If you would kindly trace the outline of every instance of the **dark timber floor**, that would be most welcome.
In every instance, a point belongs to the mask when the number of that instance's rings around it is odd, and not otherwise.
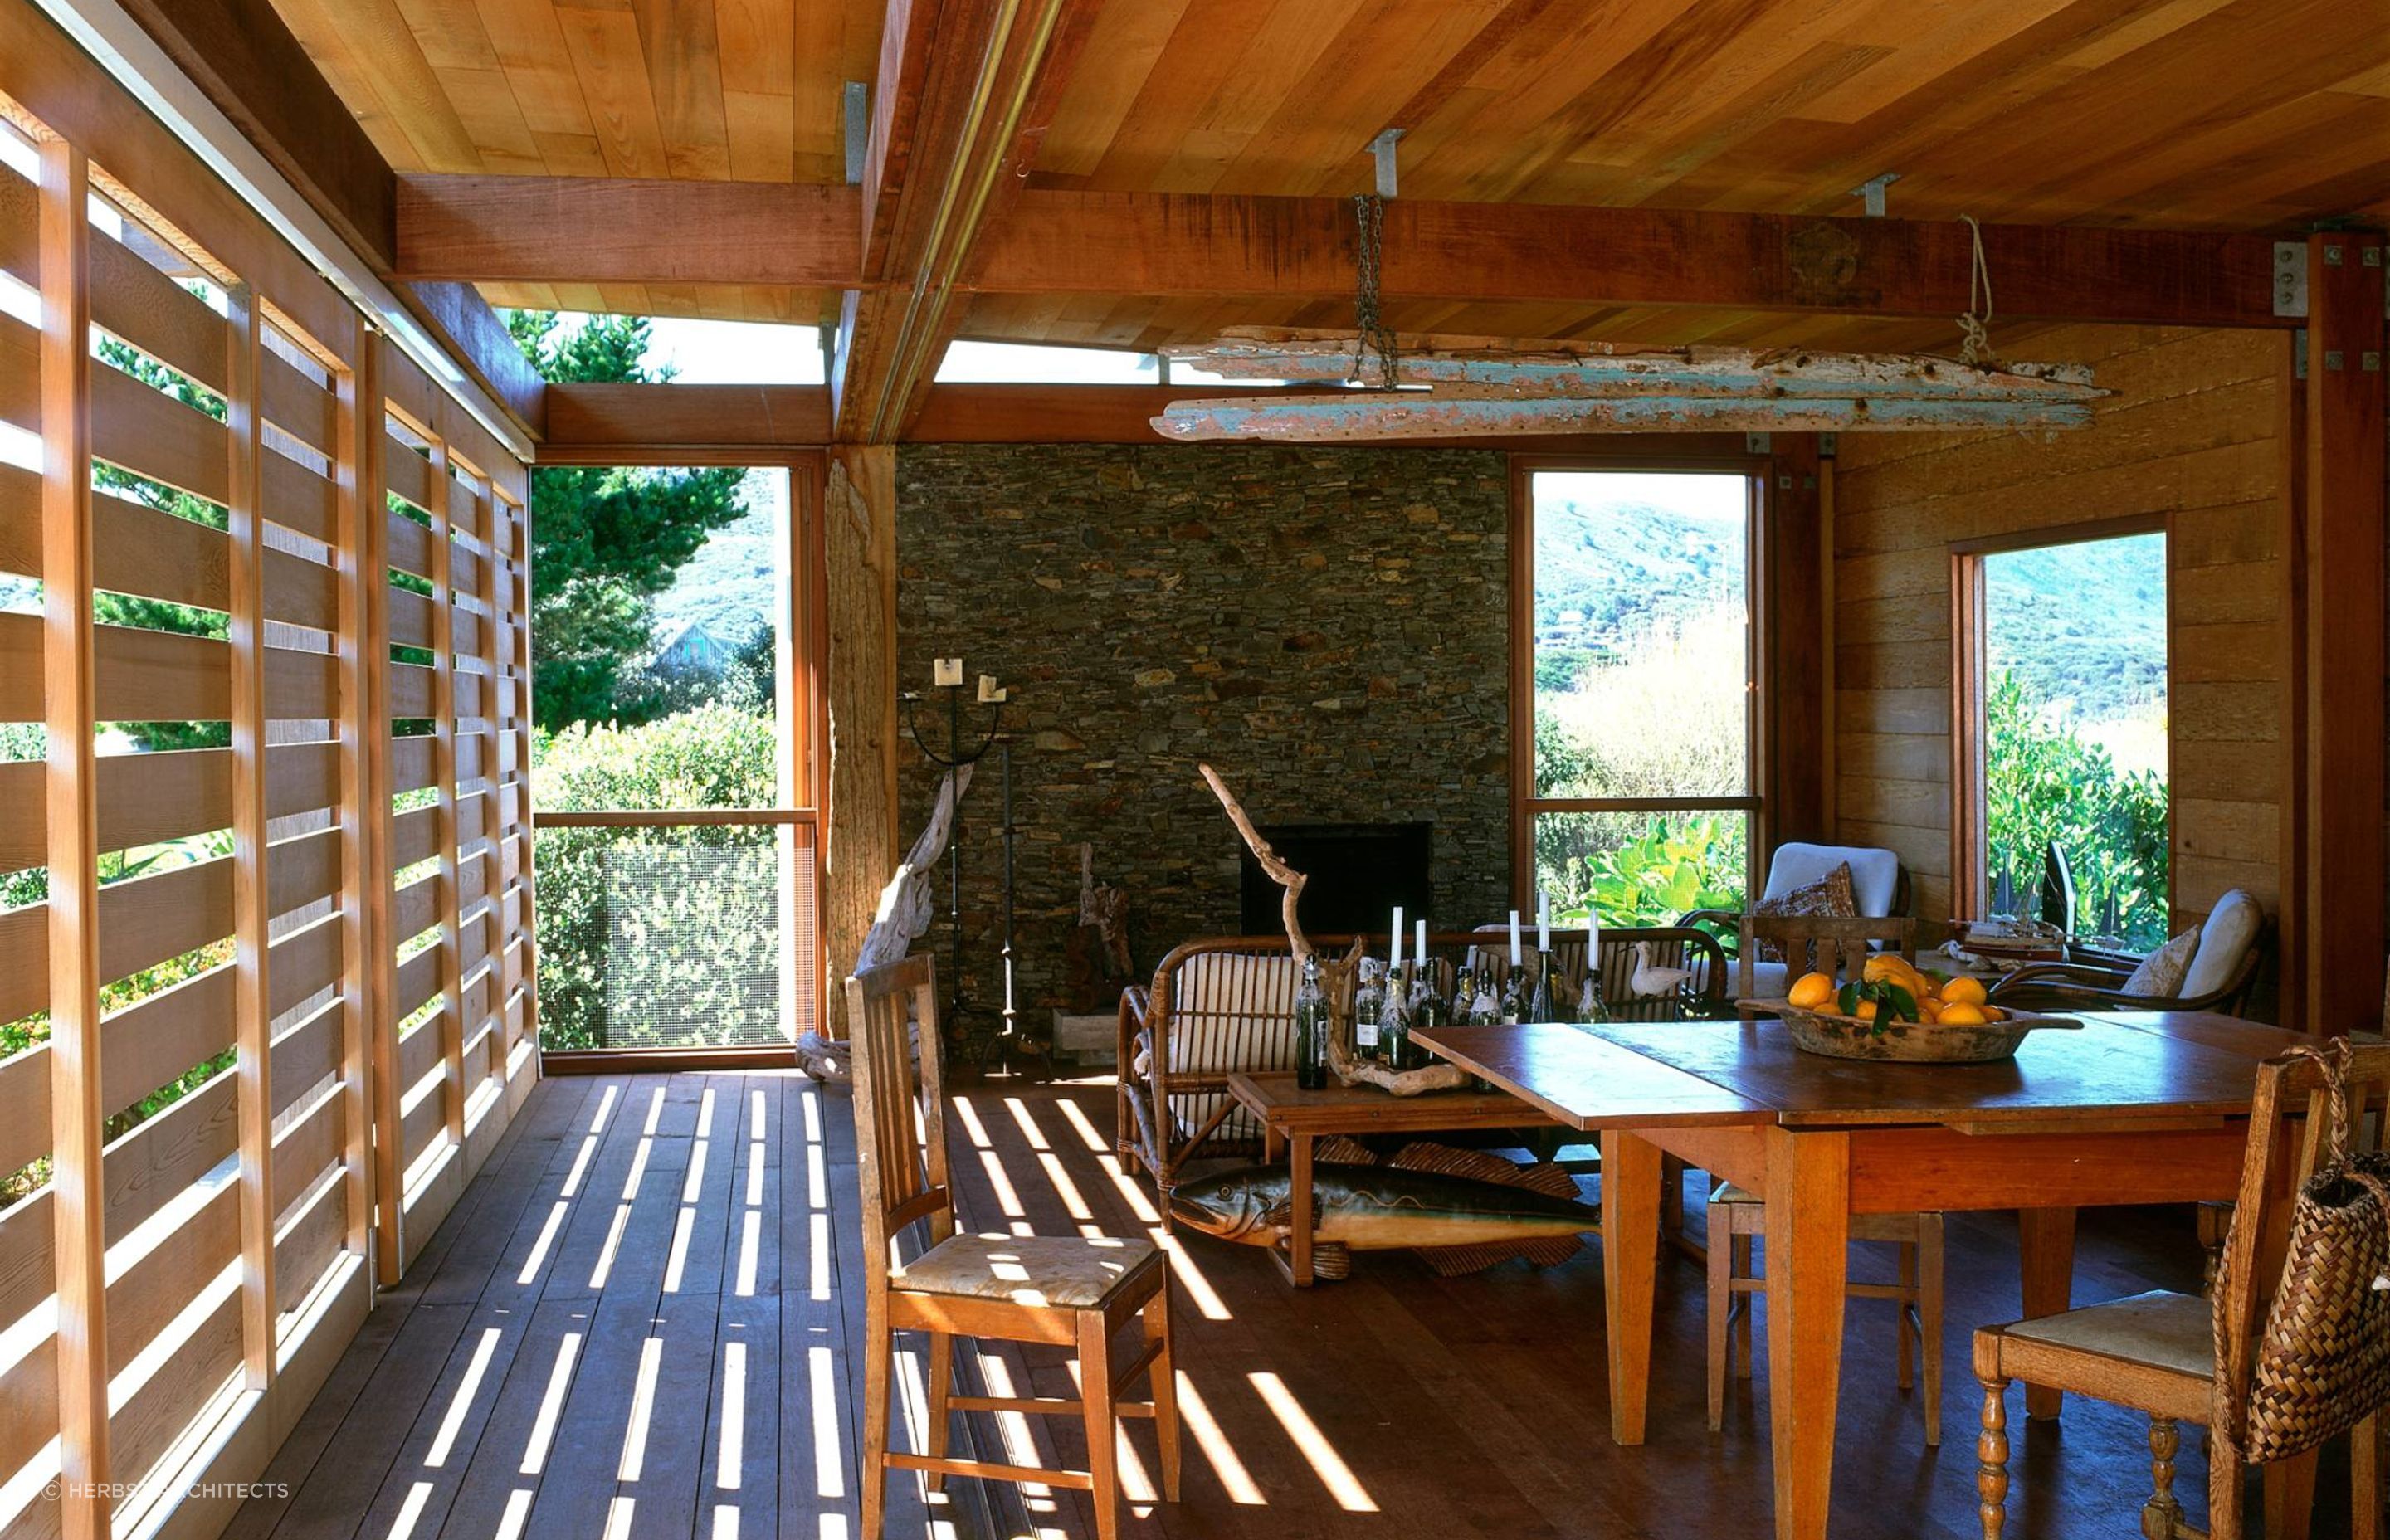
[[[852,1126],[845,1097],[790,1075],[686,1074],[547,1080],[406,1280],[387,1294],[269,1472],[290,1495],[245,1508],[229,1533],[241,1537],[791,1537],[852,1540],[861,1302]],[[1723,1434],[1703,1428],[1702,1277],[1689,1261],[1664,1264],[1649,1444],[1627,1451],[1607,1438],[1599,1251],[1543,1273],[1515,1263],[1479,1277],[1440,1280],[1407,1255],[1363,1257],[1351,1281],[1296,1295],[1263,1252],[1190,1239],[1176,1313],[1188,1426],[1184,1501],[1130,1522],[1130,1534],[1289,1540],[1349,1535],[1534,1537],[1760,1535],[1767,1530],[1767,1371],[1734,1387]],[[1889,1305],[1853,1304],[1835,1483],[1837,1537],[1975,1536],[1973,1439],[1979,1398],[1966,1363],[1969,1329],[2016,1314],[2014,1225],[1990,1214],[1953,1220],[1942,1451],[1925,1451],[1915,1398],[1893,1390]],[[971,1225],[1134,1233],[1151,1221],[1148,1193],[1122,1183],[1110,1150],[1110,1086],[996,1086],[964,1091],[953,1120],[955,1171]],[[2113,1408],[2070,1399],[2062,1428],[2037,1426],[2016,1440],[2011,1536],[2130,1535],[2147,1483],[2142,1423]],[[2164,1211],[2087,1215],[2075,1285],[2078,1300],[2195,1283],[2198,1259],[2187,1214]],[[910,1476],[893,1482],[891,1534],[1093,1534],[1077,1494],[968,1496],[928,1508]],[[1069,1393],[1059,1356],[990,1350],[981,1367],[995,1393]],[[980,1431],[1017,1454],[1078,1458],[1076,1430],[1031,1435],[1016,1421]],[[1136,1426],[1126,1477],[1133,1494],[1150,1492],[1151,1430]],[[2187,1436],[2179,1482],[2194,1516],[2204,1512],[2204,1459]]]

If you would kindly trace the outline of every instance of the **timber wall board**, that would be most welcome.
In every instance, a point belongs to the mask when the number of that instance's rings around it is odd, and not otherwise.
[[[537,1073],[530,933],[526,472],[94,64],[22,0],[0,0],[0,103],[15,136],[0,171],[0,264],[19,302],[0,312],[0,421],[40,440],[39,469],[0,456],[0,1023],[22,1050],[0,1060],[0,1531],[14,1540],[216,1533],[365,1318],[375,1279],[395,1280],[502,1134]]]
[[[1842,840],[1895,848],[1915,876],[1922,916],[1951,914],[1951,543],[2144,514],[2168,520],[2169,707],[2172,750],[2174,929],[2197,921],[2227,889],[2242,886],[2280,913],[2290,631],[2281,546],[2285,521],[2281,395],[2290,378],[2287,338],[2254,332],[2076,327],[2004,341],[2019,358],[2087,361],[2118,395],[2099,406],[2093,429],[2054,436],[1844,435],[1835,474],[1836,813]]]

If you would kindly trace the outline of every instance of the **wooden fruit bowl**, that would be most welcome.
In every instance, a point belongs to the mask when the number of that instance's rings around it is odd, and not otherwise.
[[[1950,1025],[1897,1020],[1882,1021],[1794,1007],[1782,998],[1752,1002],[1782,1019],[1796,1046],[1812,1054],[1841,1059],[1902,1062],[1983,1063],[2011,1058],[2027,1034],[2037,1030],[2082,1028],[2080,1020],[2015,1011],[2000,1021]]]

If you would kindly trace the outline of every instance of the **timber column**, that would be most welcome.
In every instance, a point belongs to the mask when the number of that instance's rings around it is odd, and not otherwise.
[[[2305,1011],[2293,1019],[2309,1031],[2339,1035],[2354,1029],[2378,1030],[2383,1012],[2385,930],[2385,250],[2380,234],[2332,231],[2309,238],[2309,336],[2305,395],[2304,539],[2306,706],[2304,916],[2307,945],[2302,974],[2284,981],[2303,990]]]
[[[872,919],[878,896],[897,865],[894,446],[842,444],[830,449],[827,479],[828,687],[830,745],[829,793],[825,841],[825,923],[829,971],[826,1023],[830,1036],[846,1037],[844,980]]]

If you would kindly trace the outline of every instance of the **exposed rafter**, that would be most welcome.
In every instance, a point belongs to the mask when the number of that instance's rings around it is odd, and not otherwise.
[[[1385,206],[1383,291],[1388,298],[1692,307],[1946,319],[1967,308],[1972,251],[1962,223],[1544,205],[1441,203],[1400,199]],[[401,275],[473,281],[735,283],[859,290],[913,283],[919,268],[875,266],[855,253],[860,195],[846,187],[481,177],[407,177],[399,208]],[[968,292],[1344,299],[1354,291],[1355,234],[1349,204],[1339,199],[1021,190],[979,238],[958,288]],[[2274,312],[2274,241],[2267,236],[2132,228],[1985,225],[1982,231],[2003,319],[2279,327],[2298,323]]]
[[[983,229],[998,224],[1026,173],[1100,0],[891,0],[858,209],[859,257],[843,297],[829,371],[837,437],[845,442],[885,442],[897,438],[918,407],[961,314],[956,304]]]

